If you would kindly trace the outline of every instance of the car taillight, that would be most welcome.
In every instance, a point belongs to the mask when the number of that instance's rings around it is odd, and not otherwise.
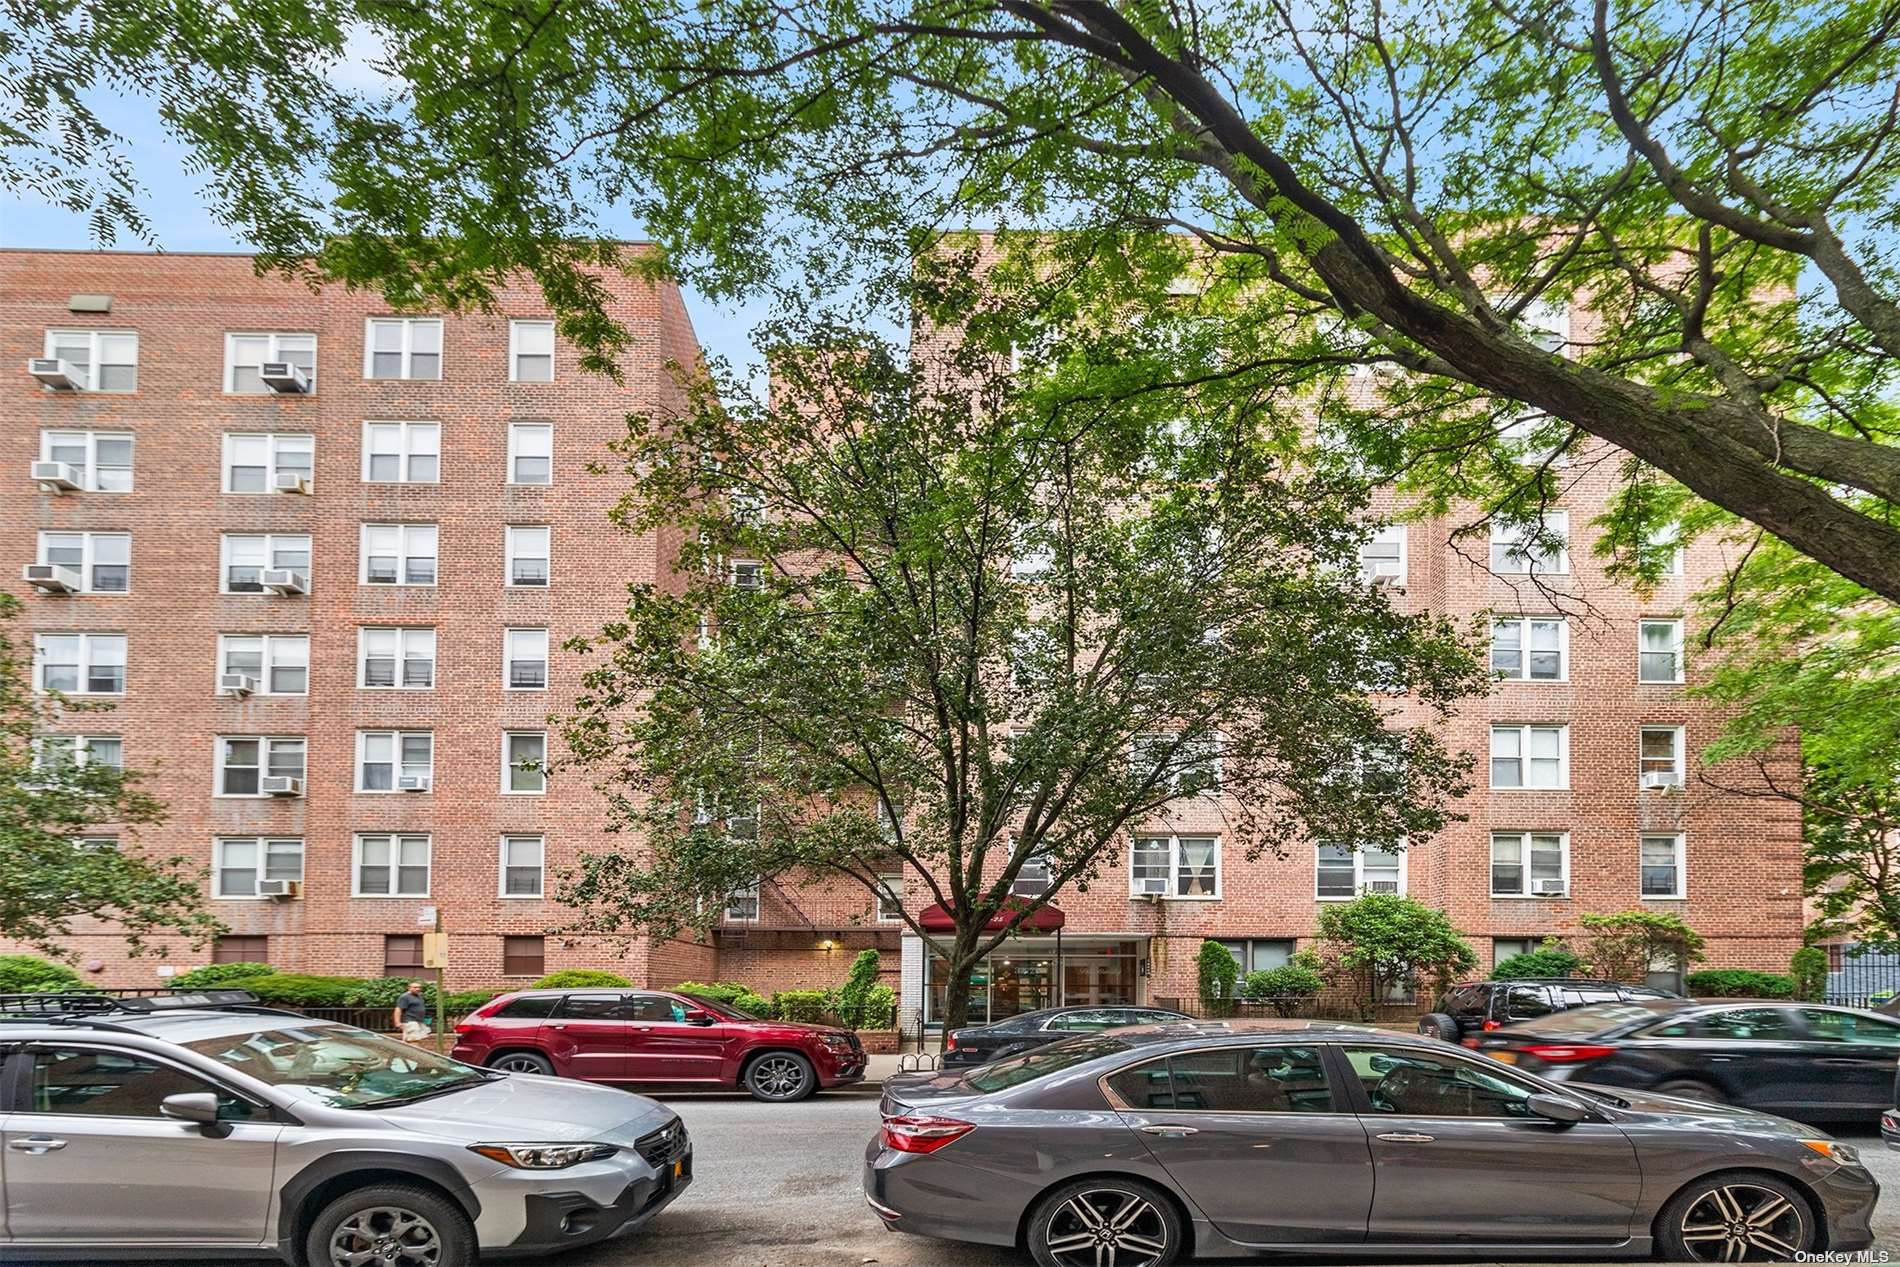
[[[1479,1040],[1473,1037],[1467,1037],[1461,1040],[1461,1045],[1467,1048],[1476,1049],[1480,1046]]]
[[[957,1049],[957,1035],[953,1032],[946,1036],[943,1049],[945,1051],[953,1051]]]
[[[467,1021],[456,1023],[452,1031],[457,1034],[465,1034],[473,1032],[477,1027],[476,1025]]]
[[[1547,1063],[1572,1063],[1598,1059],[1613,1053],[1615,1049],[1611,1046],[1587,1044],[1526,1044],[1519,1049],[1524,1053]]]
[[[1495,1031],[1502,1028],[1502,1023],[1498,1021],[1488,1019],[1482,1022],[1481,1029],[1485,1032]]]
[[[954,1119],[925,1115],[898,1115],[883,1119],[881,1136],[884,1146],[899,1152],[926,1154],[935,1152],[974,1129],[974,1124]]]

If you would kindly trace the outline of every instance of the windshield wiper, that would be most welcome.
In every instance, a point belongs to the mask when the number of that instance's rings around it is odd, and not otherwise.
[[[357,1109],[375,1109],[409,1104],[451,1093],[496,1080],[490,1077],[478,1077],[460,1080],[405,1094],[389,1096],[348,1106]]]

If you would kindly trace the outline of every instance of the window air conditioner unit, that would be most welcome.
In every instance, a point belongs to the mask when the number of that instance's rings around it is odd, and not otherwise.
[[[1404,587],[1399,576],[1391,573],[1378,572],[1371,576],[1371,585],[1376,589],[1389,589],[1403,593]]]
[[[291,899],[300,898],[302,882],[298,880],[272,879],[260,879],[257,883],[257,894],[261,897]]]
[[[1641,773],[1641,787],[1645,789],[1666,789],[1675,787],[1678,783],[1677,777],[1673,771],[1653,771]]]
[[[1567,882],[1562,879],[1536,879],[1531,882],[1531,893],[1535,896],[1560,897],[1565,896],[1567,889]]]
[[[219,680],[219,694],[243,698],[253,693],[257,685],[256,679],[246,674],[222,674]]]
[[[287,776],[267,776],[262,777],[260,784],[261,791],[266,795],[278,797],[302,797],[304,789],[304,781],[301,777]]]
[[[274,483],[274,490],[279,493],[306,495],[311,493],[311,482],[308,478],[292,473],[277,473]]]
[[[1137,882],[1136,895],[1144,897],[1156,897],[1165,896],[1167,892],[1167,879],[1163,877],[1140,878]]]
[[[47,388],[60,391],[86,391],[87,385],[83,372],[61,358],[51,357],[29,358],[27,365],[28,372]]]
[[[308,579],[303,573],[289,569],[272,568],[261,570],[260,583],[263,588],[280,595],[305,594],[308,589]]]
[[[431,777],[427,775],[404,775],[398,777],[398,790],[405,792],[429,792],[431,785]]]
[[[31,478],[40,484],[42,491],[64,492],[69,491],[80,491],[83,487],[80,474],[71,464],[57,461],[36,461],[31,464]]]
[[[1370,893],[1386,893],[1395,894],[1399,892],[1399,883],[1395,880],[1374,880],[1366,883],[1366,891]]]
[[[80,574],[71,567],[59,564],[29,564],[24,566],[22,576],[25,581],[45,593],[66,594],[79,592],[83,588]]]
[[[301,367],[293,363],[282,361],[266,361],[259,366],[260,381],[273,392],[280,394],[307,394],[310,390],[310,379]]]

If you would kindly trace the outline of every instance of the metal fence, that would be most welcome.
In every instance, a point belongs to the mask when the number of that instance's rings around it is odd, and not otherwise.
[[[1276,1000],[1258,999],[1212,1000],[1178,997],[1155,997],[1154,1006],[1206,1019],[1253,1018],[1286,1018],[1363,1021],[1379,1024],[1411,1023],[1420,1015],[1420,1005],[1416,1001],[1383,1003],[1369,1009],[1362,1005],[1326,996],[1301,996]]]
[[[1828,974],[1826,1001],[1833,1004],[1864,1007],[1882,1004],[1900,994],[1900,953],[1851,942],[1840,950],[1837,967],[1831,967]]]

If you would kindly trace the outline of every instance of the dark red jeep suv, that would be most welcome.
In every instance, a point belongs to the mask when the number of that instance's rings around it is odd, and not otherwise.
[[[868,1058],[855,1034],[834,1027],[762,1019],[713,1000],[670,991],[595,989],[522,991],[494,998],[456,1026],[455,1059],[511,1072],[553,1074],[607,1084],[671,1084],[743,1088],[762,1101],[795,1101],[820,1090],[862,1081]]]

